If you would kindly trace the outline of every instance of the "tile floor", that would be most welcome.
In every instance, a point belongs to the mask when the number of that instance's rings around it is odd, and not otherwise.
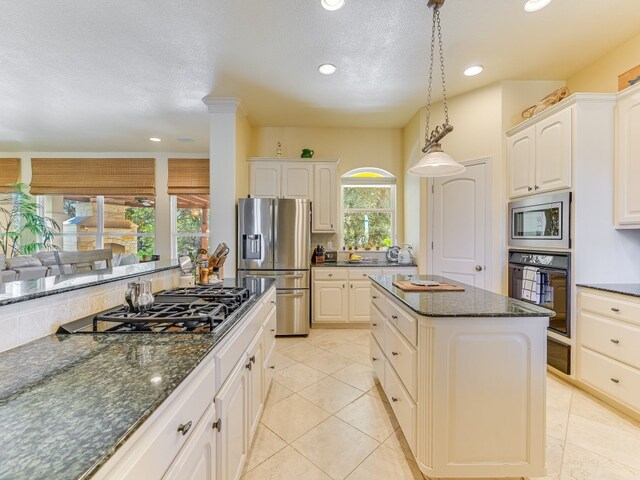
[[[369,362],[369,330],[312,330],[308,338],[277,338],[275,360],[276,372],[262,417],[245,466],[243,480],[324,480],[331,479],[368,480],[411,480],[423,478],[411,454]],[[581,480],[590,479],[607,480],[640,479],[640,424],[613,410],[592,397],[549,374],[547,386],[547,456],[548,476],[535,480]]]

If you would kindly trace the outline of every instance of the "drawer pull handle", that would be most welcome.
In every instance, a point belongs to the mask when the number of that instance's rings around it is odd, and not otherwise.
[[[252,370],[252,366],[251,362],[250,362],[246,364],[245,367],[247,369],[250,371]]]
[[[371,297],[374,299],[378,299],[378,296],[374,295]]]
[[[618,384],[620,382],[619,379],[615,378],[611,378],[610,380],[614,383]]]
[[[398,402],[398,398],[396,397],[391,397],[391,398],[394,403],[397,402]]]
[[[268,368],[275,370],[275,365],[273,365]]]
[[[619,344],[619,340],[617,339],[610,339],[611,342],[615,344]]]
[[[328,274],[329,277],[333,277],[333,274],[331,273]]]
[[[249,360],[251,360],[249,361],[253,364],[255,364],[256,359],[255,355],[252,355]]]
[[[396,315],[392,315],[392,317],[390,317],[394,320],[397,320],[398,318],[398,316]]]
[[[397,352],[393,352],[392,350],[392,354],[393,356],[397,356],[400,354]]]
[[[372,325],[373,327],[377,327],[377,323],[372,323]]]
[[[181,432],[183,436],[187,434],[190,429],[192,425],[192,421],[190,421],[185,424],[181,424],[178,428],[178,432]]]
[[[378,361],[378,358],[376,357],[372,357],[372,361]]]
[[[270,329],[271,332],[275,332],[277,330],[274,329]]]
[[[276,301],[271,300],[270,303],[274,305],[276,305]]]
[[[222,421],[220,417],[216,422],[213,423],[213,427],[211,428],[216,429],[219,433],[221,430]]]
[[[614,312],[619,312],[620,310],[619,308],[615,307],[611,307],[611,310]]]

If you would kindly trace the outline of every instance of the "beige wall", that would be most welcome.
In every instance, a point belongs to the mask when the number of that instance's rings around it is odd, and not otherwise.
[[[334,128],[278,127],[253,127],[251,147],[248,156],[268,157],[275,156],[277,143],[282,142],[283,157],[298,157],[303,148],[314,149],[316,159],[339,158],[338,171],[339,176],[353,169],[361,167],[377,167],[388,171],[397,178],[397,204],[396,233],[398,242],[402,242],[404,234],[404,177],[402,128]],[[338,247],[339,240],[337,236],[322,235],[312,240],[325,243],[329,240],[334,241],[334,247]]]
[[[567,86],[572,93],[581,92],[614,92],[618,91],[618,75],[619,75],[640,64],[640,34],[620,45],[593,63],[569,77],[566,81]]]

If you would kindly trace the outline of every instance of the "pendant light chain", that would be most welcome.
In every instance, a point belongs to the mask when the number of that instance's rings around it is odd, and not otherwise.
[[[445,125],[449,124],[448,108],[447,101],[446,91],[445,70],[444,62],[443,45],[441,29],[439,8],[434,8],[434,17],[437,23],[438,38],[439,44],[439,50],[441,71],[442,87],[443,98],[445,118]]]
[[[434,12],[433,19],[431,40],[430,57],[429,69],[428,86],[428,90],[426,110],[425,140],[425,145],[429,142],[430,136],[429,124],[430,122],[431,98],[432,90],[432,80],[434,57],[435,38],[436,22],[436,13],[438,10],[438,8],[434,6]]]

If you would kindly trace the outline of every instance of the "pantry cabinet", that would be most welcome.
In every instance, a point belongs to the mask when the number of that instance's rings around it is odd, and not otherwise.
[[[299,159],[280,159],[257,157],[251,157],[249,161],[249,194],[255,197],[280,198],[295,198],[308,199],[312,201],[312,232],[323,233],[336,233],[338,225],[337,220],[338,205],[337,174],[337,160],[306,161]]]
[[[509,165],[510,197],[516,197],[571,187],[572,143],[572,107],[570,106],[548,114],[539,114],[540,116],[525,122],[507,133],[507,153]]]
[[[640,84],[626,89],[618,95],[616,111],[616,141],[615,164],[615,227],[620,228],[640,228],[640,180],[640,94]]]

